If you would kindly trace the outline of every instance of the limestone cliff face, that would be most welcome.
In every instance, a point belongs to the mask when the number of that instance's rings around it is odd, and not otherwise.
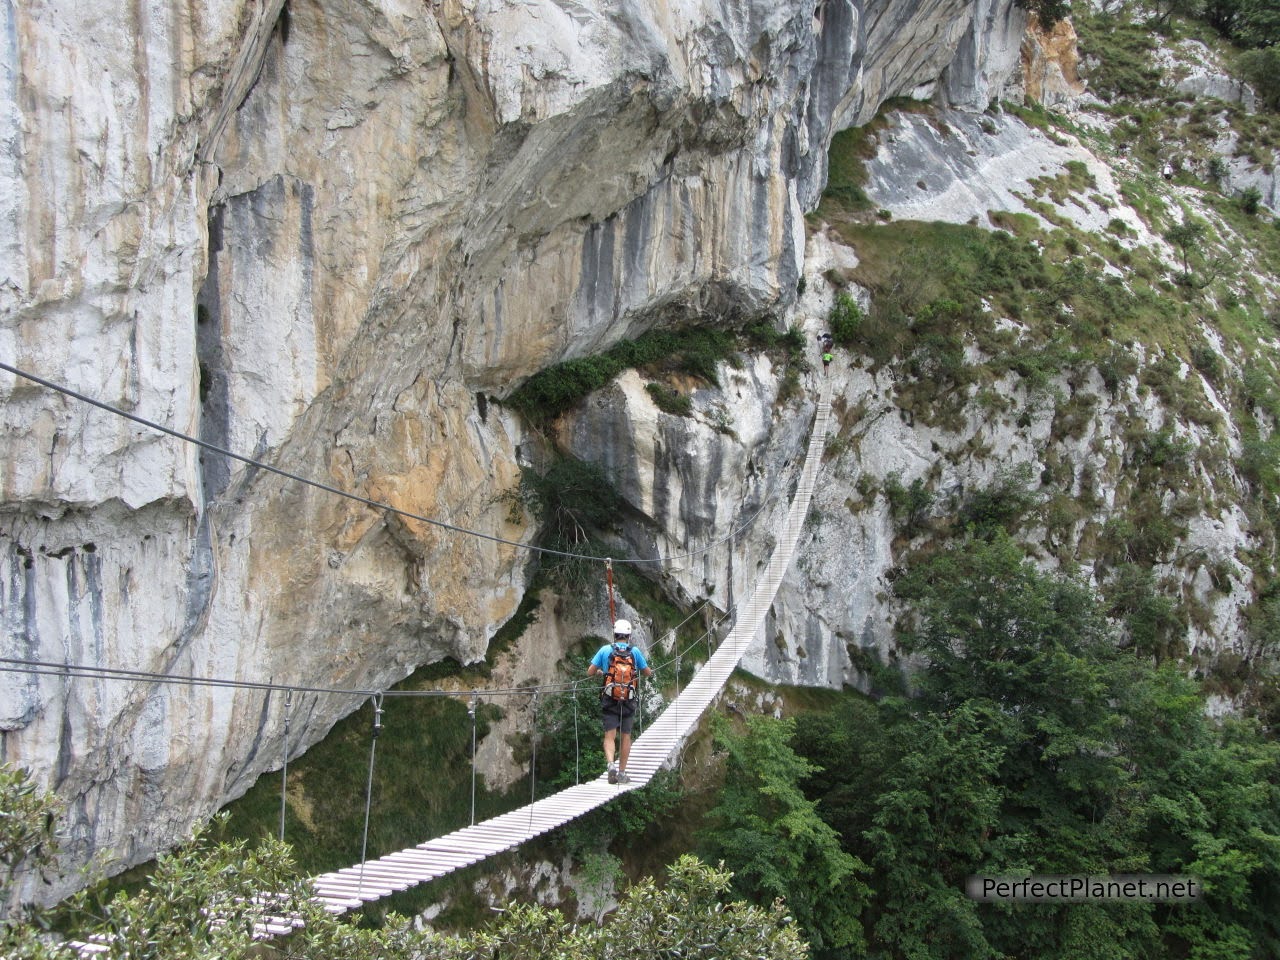
[[[1006,0],[832,0],[819,4],[765,0],[701,7],[629,0],[530,3],[390,0],[214,0],[66,7],[41,1],[0,7],[4,51],[0,113],[0,351],[5,360],[174,430],[418,514],[520,542],[530,535],[493,497],[515,485],[522,426],[490,400],[545,365],[681,317],[762,313],[792,301],[804,255],[803,215],[820,193],[831,132],[869,117],[884,98],[943,87],[954,100],[979,101],[1015,65],[1022,18]],[[238,679],[377,689],[444,655],[474,661],[525,590],[526,557],[519,549],[388,515],[197,449],[6,374],[0,377],[5,442],[0,475],[0,648],[6,657]],[[281,761],[284,703],[278,694],[0,674],[0,757],[34,767],[70,801],[74,823],[69,859],[140,860]],[[657,512],[687,504],[673,537],[701,534],[760,498],[762,449],[786,452],[803,407],[772,420],[763,370],[732,385],[763,404],[722,451],[721,471],[694,479],[678,454],[661,477],[635,479],[637,494]],[[293,750],[305,748],[356,702],[352,697],[307,695],[292,701]],[[658,424],[653,443],[718,450],[704,427]],[[688,574],[690,591],[728,593],[747,573],[719,576],[720,559]],[[731,558],[744,571],[761,545]]]

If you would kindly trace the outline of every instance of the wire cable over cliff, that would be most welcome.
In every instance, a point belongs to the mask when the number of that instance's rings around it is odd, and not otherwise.
[[[70,388],[1,361],[0,369],[53,391],[203,449],[301,484],[345,498],[375,509],[456,533],[536,553],[604,564],[609,561],[604,557],[560,550],[500,537],[401,509],[385,502],[372,499],[277,467],[260,460],[237,453],[95,399]],[[670,562],[698,557],[733,539],[749,528],[760,515],[771,498],[767,498],[744,522],[724,536],[688,552],[641,558],[613,557],[612,562],[633,564]]]

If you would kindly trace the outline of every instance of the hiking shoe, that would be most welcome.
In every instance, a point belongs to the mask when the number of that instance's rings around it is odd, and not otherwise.
[[[615,784],[619,782],[619,776],[620,776],[617,766],[612,764],[608,766],[607,775],[608,783]]]
[[[618,771],[616,775],[616,780],[610,782],[614,782],[623,784],[632,782],[630,776],[622,771]]]

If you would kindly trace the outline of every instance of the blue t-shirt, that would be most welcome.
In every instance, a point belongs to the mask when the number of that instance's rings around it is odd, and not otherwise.
[[[614,644],[605,644],[592,659],[592,663],[600,672],[607,673],[610,656],[614,649]],[[638,646],[627,644],[634,658],[637,671],[641,672],[647,669],[647,660]]]

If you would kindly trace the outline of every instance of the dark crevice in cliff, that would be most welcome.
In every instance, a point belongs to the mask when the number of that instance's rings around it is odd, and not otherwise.
[[[229,400],[222,334],[222,310],[219,280],[220,260],[219,254],[222,250],[225,207],[221,205],[211,208],[209,218],[208,273],[197,297],[196,308],[196,346],[200,380],[199,391],[201,413],[199,436],[205,442],[223,447],[227,444],[229,432]],[[206,503],[211,502],[227,487],[230,465],[227,459],[203,449],[199,455],[202,488]]]
[[[40,643],[36,605],[36,578],[32,553],[15,541],[10,542],[5,582],[0,583],[0,621],[5,627],[7,656],[39,659]],[[6,705],[0,713],[0,738],[7,730],[20,730],[34,719],[40,708],[37,677],[33,674],[23,675],[9,674],[4,685]],[[0,758],[8,759],[8,750],[0,750]]]

